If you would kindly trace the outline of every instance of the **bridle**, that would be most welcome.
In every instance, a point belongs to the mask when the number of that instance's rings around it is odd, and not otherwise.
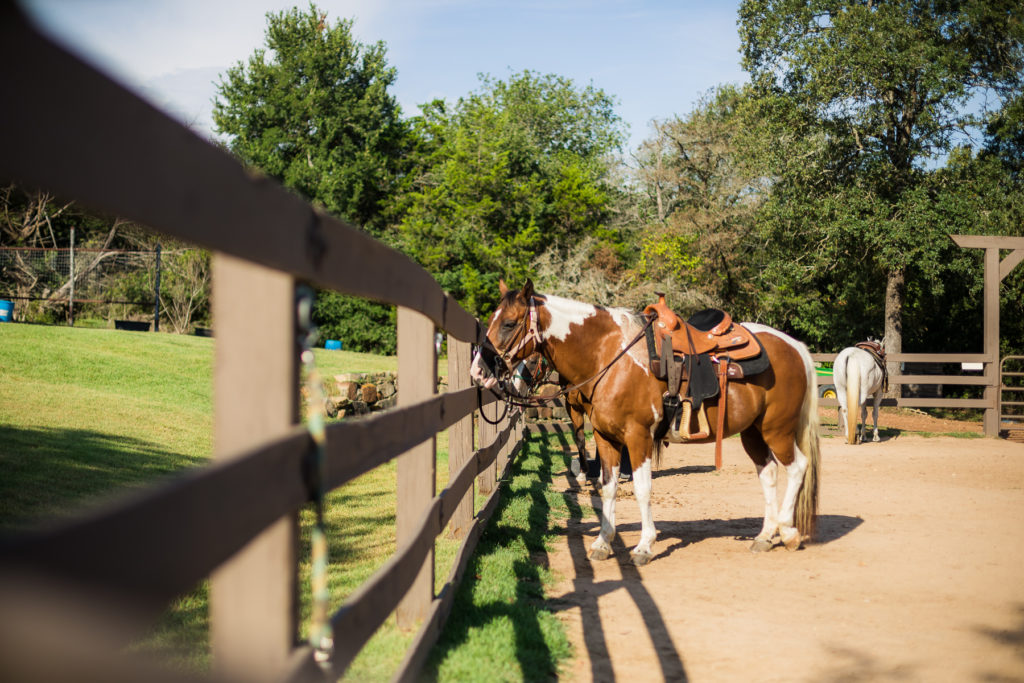
[[[515,329],[516,335],[522,334],[515,346],[511,347],[499,356],[508,368],[512,367],[512,359],[522,351],[530,341],[534,341],[534,352],[543,342],[539,329],[537,307],[534,297],[530,296],[528,303],[527,315],[523,316]]]

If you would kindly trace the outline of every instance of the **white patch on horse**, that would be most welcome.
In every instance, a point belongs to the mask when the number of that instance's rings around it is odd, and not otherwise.
[[[552,295],[545,295],[545,306],[548,310],[550,315],[550,322],[547,329],[543,330],[544,337],[563,342],[569,335],[573,324],[582,325],[585,320],[597,314],[597,308],[593,305],[579,302]]]
[[[607,309],[622,332],[620,348],[624,349],[643,329],[637,323],[634,315],[629,310],[618,308]],[[638,342],[632,346],[626,354],[646,375],[650,375],[649,364],[649,359],[646,352],[646,344],[642,345]]]
[[[482,361],[481,353],[478,350],[474,355],[471,365],[470,372],[471,379],[485,388],[490,389],[496,386],[498,382],[489,369]]]
[[[794,348],[798,353],[803,361],[805,366],[805,371],[814,381],[814,362],[810,355],[806,345],[783,332],[765,325],[754,323],[745,322],[741,324],[754,334],[758,334],[763,332],[772,334],[778,337]]]

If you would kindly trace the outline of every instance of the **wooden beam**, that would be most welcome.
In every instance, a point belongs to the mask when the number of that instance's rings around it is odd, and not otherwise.
[[[437,384],[437,362],[434,343],[435,326],[429,318],[410,309],[398,307],[398,406],[410,406],[433,397]],[[415,539],[423,517],[435,495],[436,484],[435,437],[431,437],[400,456],[397,465],[397,546],[401,548]],[[399,603],[396,615],[399,627],[405,629],[414,628],[425,618],[434,595],[434,555],[432,545],[409,591]]]
[[[951,239],[960,247],[968,248],[1024,249],[1024,237],[996,236],[966,235],[950,235]]]
[[[985,436],[995,437],[999,436],[999,421],[997,405],[999,392],[998,361],[1000,331],[999,272],[999,248],[989,247],[985,250],[984,271],[984,352],[988,357],[989,362],[985,366],[984,375],[989,382],[984,391],[984,399],[992,402],[993,408],[986,408],[983,419]],[[1024,238],[1020,238],[1023,245]]]
[[[473,453],[474,424],[472,410],[449,429],[449,481],[452,481]],[[467,342],[460,341],[449,335],[448,340],[448,367],[449,391],[457,391],[470,388],[471,380],[469,375],[471,360],[471,345]],[[462,497],[452,516],[450,531],[453,538],[462,538],[472,522],[474,509],[474,491],[471,485],[468,494]]]
[[[213,260],[213,318],[216,329],[214,383],[214,460],[230,460],[246,449],[288,433],[298,421],[298,362],[296,349],[294,281],[288,275],[218,253]],[[276,680],[286,669],[297,635],[297,517],[293,512],[279,519],[211,575],[210,614],[214,671],[222,676],[255,681]],[[243,301],[253,302],[253,306],[238,305]]]
[[[1024,260],[1024,248],[1011,251],[1006,258],[1001,261],[999,267],[999,280],[1002,281],[1018,265]]]
[[[505,407],[501,402],[495,402],[489,405],[482,406],[478,412],[479,426],[478,430],[480,448],[486,448],[496,442],[501,431],[500,426],[496,423]],[[496,488],[497,478],[497,462],[489,466],[480,473],[478,481],[480,494],[488,495]]]

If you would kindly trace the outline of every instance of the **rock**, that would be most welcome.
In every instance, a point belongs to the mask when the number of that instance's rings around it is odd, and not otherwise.
[[[366,403],[371,405],[377,402],[379,398],[378,390],[376,385],[371,383],[366,383],[361,386],[359,391],[360,391],[361,400]]]
[[[340,395],[350,401],[359,399],[360,393],[360,385],[353,381],[345,381],[343,382],[337,382],[337,388]]]
[[[385,399],[395,395],[397,390],[393,379],[384,379],[377,387],[380,400],[381,399]]]
[[[339,409],[335,401],[328,397],[325,397],[324,402],[324,406],[326,414],[330,417],[333,418],[337,417],[339,413]]]

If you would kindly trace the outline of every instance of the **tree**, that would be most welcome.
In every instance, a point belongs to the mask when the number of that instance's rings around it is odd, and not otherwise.
[[[751,269],[756,266],[755,245],[749,238],[753,225],[753,216],[760,200],[757,190],[759,179],[747,169],[738,148],[741,120],[738,111],[745,94],[733,86],[720,86],[709,93],[688,116],[654,122],[654,135],[643,143],[634,157],[636,185],[645,208],[638,211],[643,229],[640,241],[640,257],[633,274],[635,282],[658,281],[667,292],[683,291],[675,305],[686,308],[713,306],[729,308],[734,314],[749,315],[754,309]]]
[[[227,136],[229,149],[247,164],[254,165],[334,214],[379,235],[379,219],[400,168],[407,132],[398,103],[388,90],[395,80],[395,69],[387,65],[385,44],[364,45],[352,38],[352,20],[341,20],[329,26],[326,14],[311,4],[306,13],[294,8],[286,12],[267,13],[266,49],[257,49],[248,61],[230,68],[220,82],[212,113],[217,130]]]
[[[401,200],[400,236],[403,249],[419,261],[471,312],[482,315],[492,305],[500,276],[518,282],[533,274],[533,260],[548,248],[560,253],[586,236],[615,240],[606,228],[612,201],[609,155],[623,144],[623,129],[612,98],[594,86],[578,87],[569,79],[525,71],[503,81],[482,77],[480,90],[458,100],[453,107],[439,100],[425,106],[413,125],[418,138],[416,169],[408,177],[407,190]]]
[[[841,2],[834,0],[744,0],[739,12],[745,66],[757,96],[749,120],[760,138],[760,156],[773,189],[759,220],[766,245],[777,255],[767,273],[776,314],[792,316],[792,326],[822,340],[834,309],[861,325],[882,310],[887,349],[898,353],[903,347],[903,320],[909,290],[923,287],[909,278],[940,274],[950,253],[947,222],[933,211],[925,222],[922,212],[935,197],[931,170],[954,146],[960,134],[976,134],[983,119],[969,110],[972,99],[984,93],[1003,100],[1020,89],[1024,33],[1021,5],[1011,1],[971,0],[925,3],[912,0]],[[880,306],[856,292],[884,292]]]
[[[229,69],[219,85],[212,115],[218,132],[228,135],[228,146],[242,161],[258,168],[325,209],[380,238],[386,237],[388,207],[403,172],[410,133],[394,96],[389,91],[397,72],[387,64],[385,43],[363,45],[352,37],[352,20],[340,20],[330,25],[326,14],[312,4],[305,13],[296,9],[267,15],[266,47]],[[371,337],[356,331],[393,318],[383,304],[360,302],[335,292],[319,292],[317,312],[344,310],[356,315],[347,322],[353,327],[331,327],[351,350],[386,351],[390,344],[374,345]],[[314,314],[316,324],[339,325],[335,318],[320,320]],[[384,333],[394,337],[393,323]]]

